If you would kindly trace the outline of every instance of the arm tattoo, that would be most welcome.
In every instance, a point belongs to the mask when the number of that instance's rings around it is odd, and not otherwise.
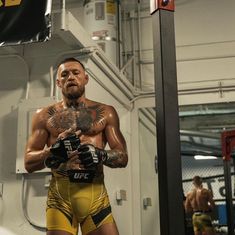
[[[121,168],[126,166],[127,160],[127,154],[125,152],[118,150],[108,150],[107,153],[107,159],[104,163],[104,165],[105,165],[111,168]]]

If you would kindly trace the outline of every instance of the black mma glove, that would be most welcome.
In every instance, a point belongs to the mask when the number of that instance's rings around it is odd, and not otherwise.
[[[80,145],[77,150],[78,151],[79,161],[80,159],[82,166],[83,164],[85,168],[87,168],[95,166],[101,162],[104,163],[107,159],[108,158],[107,151],[100,149],[90,144],[83,144],[85,145]]]
[[[52,154],[52,156],[48,157],[45,161],[45,165],[49,168],[58,168],[60,164],[68,161],[68,154],[78,148],[80,144],[80,139],[75,135],[71,135],[67,137],[66,138],[57,140],[52,146],[51,145],[50,151]]]

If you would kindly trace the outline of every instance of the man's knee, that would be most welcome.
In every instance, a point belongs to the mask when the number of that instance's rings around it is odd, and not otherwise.
[[[50,235],[72,235],[74,234],[65,231],[57,230],[50,230],[52,231],[47,231],[47,233],[45,234]]]
[[[87,234],[88,235],[119,235],[119,233],[116,225],[114,221],[113,223],[109,223],[103,224],[98,228],[95,230]]]

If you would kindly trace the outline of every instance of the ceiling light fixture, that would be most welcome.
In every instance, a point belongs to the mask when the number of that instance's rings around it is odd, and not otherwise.
[[[196,160],[204,160],[213,159],[217,159],[217,157],[215,156],[199,155],[195,155],[194,158]]]

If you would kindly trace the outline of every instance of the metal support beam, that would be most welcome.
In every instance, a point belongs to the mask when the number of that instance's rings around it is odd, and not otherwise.
[[[231,179],[231,164],[230,160],[224,160],[224,176],[225,182],[226,200],[226,209],[227,221],[228,231],[228,235],[234,235],[234,226],[233,217],[234,219],[233,210],[232,192]]]
[[[156,112],[157,134],[158,164],[159,191],[160,213],[160,229],[162,235],[185,235],[184,222],[183,194],[182,187],[181,162],[180,149],[179,121],[178,112],[177,78],[176,73],[175,37],[174,36],[174,12],[162,9],[161,9],[156,11],[152,14],[153,30],[154,61],[156,100]]]
[[[231,180],[231,156],[233,149],[234,151],[235,143],[235,130],[232,130],[228,131],[223,131],[221,135],[221,139],[222,151],[224,166],[225,189],[226,193],[226,213],[227,217],[228,235],[234,235],[234,219],[233,204]]]

